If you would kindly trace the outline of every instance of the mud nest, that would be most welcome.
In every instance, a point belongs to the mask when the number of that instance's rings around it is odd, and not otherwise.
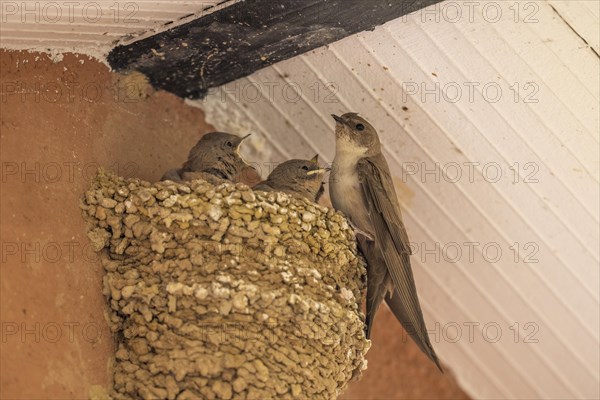
[[[109,303],[109,323],[117,341],[112,396],[116,398],[221,399],[272,399],[276,398],[335,399],[352,379],[356,379],[367,365],[364,356],[369,346],[363,332],[363,317],[359,305],[364,289],[364,266],[357,253],[354,235],[343,215],[333,210],[280,193],[254,192],[244,184],[221,183],[217,185],[201,180],[183,183],[161,182],[152,184],[138,179],[124,179],[101,171],[83,198],[82,208],[89,225],[88,235],[101,258],[105,270],[104,291]]]

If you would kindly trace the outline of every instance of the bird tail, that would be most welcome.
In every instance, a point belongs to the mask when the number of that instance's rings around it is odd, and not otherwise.
[[[422,327],[414,327],[409,316],[406,313],[406,308],[402,302],[401,297],[395,289],[392,293],[388,293],[385,297],[386,302],[392,312],[401,323],[404,328],[421,350],[429,359],[435,363],[438,368],[442,373],[444,372],[434,349],[431,343],[424,323],[423,323]]]
[[[396,289],[389,290],[394,287],[391,277],[388,272],[383,256],[375,244],[362,235],[358,235],[359,247],[368,264],[367,269],[367,284],[365,334],[369,340],[375,317],[380,305],[384,299],[394,315],[421,350],[429,359],[435,363],[439,370],[443,373],[442,367],[430,341],[419,305],[418,308],[419,326],[414,326],[406,305],[402,301],[402,297]]]
[[[370,339],[371,332],[377,311],[380,305],[383,301],[386,293],[389,289],[390,279],[389,275],[385,266],[385,262],[373,242],[366,239],[366,237],[359,235],[358,237],[361,251],[366,260],[368,260],[367,273],[366,315],[365,328],[366,339]]]
[[[367,268],[367,286],[366,307],[366,334],[366,338],[369,339],[377,311],[384,298],[389,286],[385,281],[386,281],[386,277],[381,277],[376,275],[374,268]],[[389,282],[389,277],[387,279]]]

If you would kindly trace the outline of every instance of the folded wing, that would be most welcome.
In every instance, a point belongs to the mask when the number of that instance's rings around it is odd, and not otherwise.
[[[380,251],[395,288],[393,294],[387,296],[386,301],[405,329],[430,359],[441,369],[436,355],[428,336],[416,289],[415,283],[410,263],[411,252],[407,233],[401,218],[400,209],[394,190],[393,182],[382,154],[376,156],[363,158],[359,161],[357,169],[375,236],[375,241]]]

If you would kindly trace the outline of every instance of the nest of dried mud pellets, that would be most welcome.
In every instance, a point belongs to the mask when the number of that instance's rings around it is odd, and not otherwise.
[[[115,356],[113,397],[117,398],[220,399],[263,399],[284,398],[327,399],[336,398],[352,379],[358,378],[366,365],[364,356],[369,346],[363,331],[363,317],[359,306],[364,288],[364,266],[358,255],[353,233],[342,213],[280,193],[254,192],[244,184],[223,183],[216,185],[200,180],[182,183],[166,182],[150,183],[135,179],[124,179],[101,171],[83,198],[82,207],[89,226],[88,235],[101,257],[105,272],[104,291],[109,303],[109,322],[118,346]]]

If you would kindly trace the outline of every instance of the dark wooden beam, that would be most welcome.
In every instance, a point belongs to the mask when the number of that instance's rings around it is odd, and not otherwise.
[[[341,39],[357,32],[373,29],[377,26],[440,1],[436,0],[245,0],[172,29],[125,46],[117,46],[109,53],[108,60],[114,70],[137,70],[145,74],[154,86],[187,98],[202,98],[209,89],[248,75],[267,66]]]

